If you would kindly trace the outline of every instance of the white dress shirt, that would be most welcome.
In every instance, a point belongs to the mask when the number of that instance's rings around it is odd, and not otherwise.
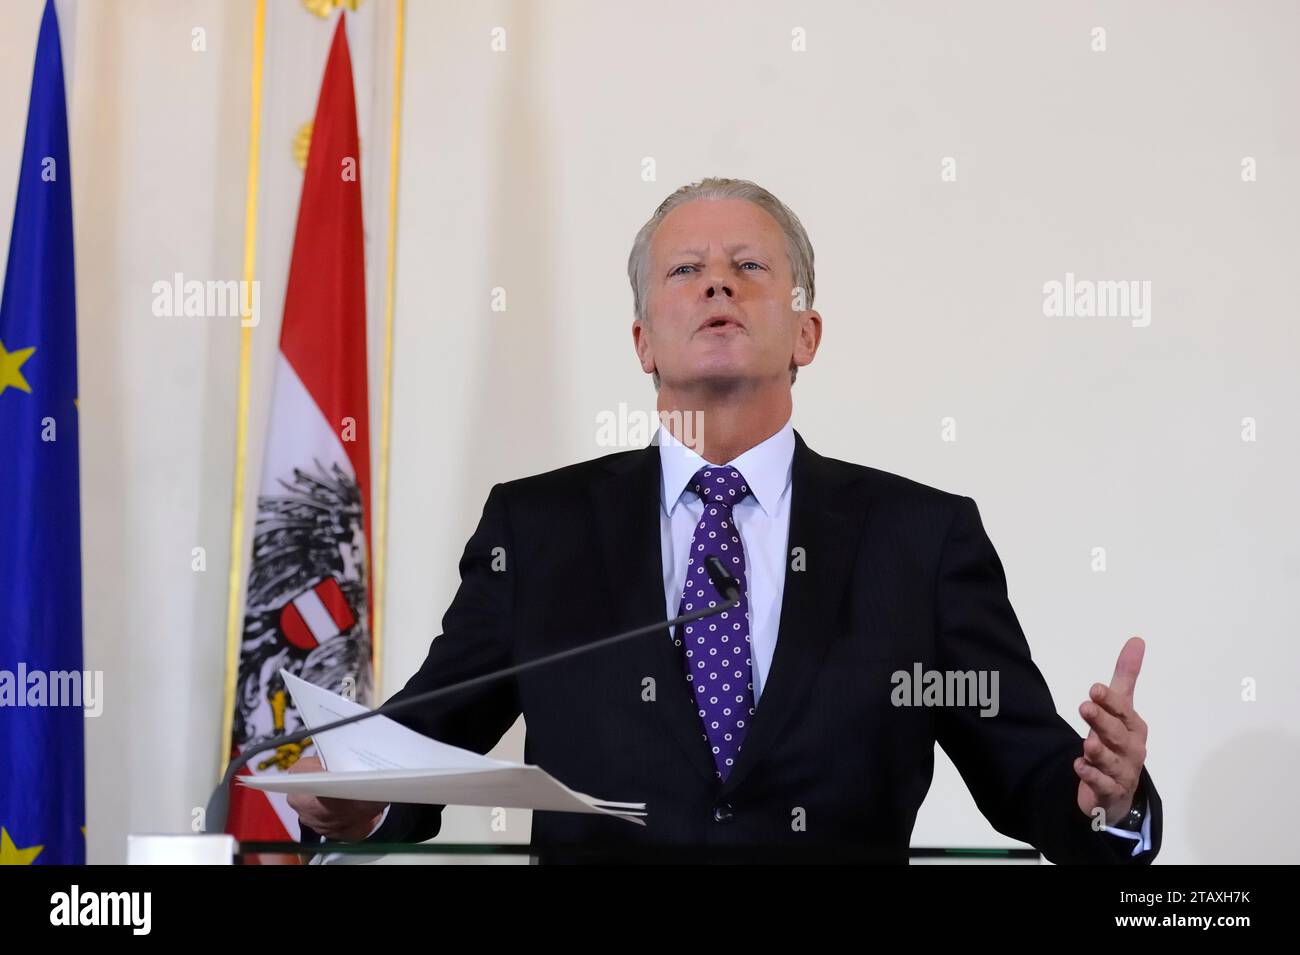
[[[661,427],[655,440],[659,445],[661,469],[661,500],[660,523],[665,596],[668,617],[676,617],[681,604],[690,541],[703,515],[704,501],[688,486],[695,474],[705,466],[727,466],[742,474],[752,493],[733,507],[734,523],[739,532],[744,552],[749,606],[754,698],[756,707],[770,669],[776,645],[784,586],[790,510],[791,473],[795,440],[790,419],[779,431],[732,460],[716,465],[682,444],[666,429]]]

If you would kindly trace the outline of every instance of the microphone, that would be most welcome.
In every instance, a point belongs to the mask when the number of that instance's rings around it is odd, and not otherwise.
[[[705,567],[711,582],[726,602],[633,629],[581,646],[562,651],[426,692],[314,728],[305,728],[264,741],[247,749],[230,761],[221,781],[212,792],[206,806],[204,824],[204,832],[224,832],[228,818],[230,786],[235,775],[257,755],[347,725],[381,715],[388,716],[438,698],[612,645],[636,637],[661,631],[739,607],[741,596],[737,580],[729,575],[718,556],[705,556]]]
[[[726,599],[738,603],[741,596],[739,580],[729,575],[720,558],[714,555],[707,555],[705,559],[705,568],[711,582],[717,591]]]

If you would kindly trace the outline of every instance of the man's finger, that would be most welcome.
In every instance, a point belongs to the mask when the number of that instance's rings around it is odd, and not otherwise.
[[[1119,783],[1082,759],[1075,759],[1074,768],[1077,776],[1091,787],[1098,797],[1105,799],[1111,799],[1116,798],[1124,792],[1123,788]]]
[[[1119,655],[1110,686],[1111,690],[1120,695],[1122,699],[1131,707],[1136,682],[1141,669],[1145,648],[1144,640],[1135,636],[1128,640]]]
[[[1083,749],[1083,759],[1117,781],[1122,781],[1125,766],[1123,758],[1112,750],[1099,740],[1086,740]]]
[[[1145,725],[1130,703],[1126,704],[1115,691],[1103,684],[1097,683],[1090,690],[1089,696],[1093,703],[1121,721],[1129,730],[1141,734],[1145,740]]]
[[[1106,711],[1095,703],[1085,702],[1079,706],[1079,712],[1095,733],[1109,748],[1121,753],[1127,752],[1130,746],[1129,731],[1124,723],[1116,716]]]
[[[367,811],[373,813],[382,810],[386,804],[368,801],[348,799],[349,798],[320,796],[318,799],[320,804],[327,812],[334,813],[349,817],[354,816]]]

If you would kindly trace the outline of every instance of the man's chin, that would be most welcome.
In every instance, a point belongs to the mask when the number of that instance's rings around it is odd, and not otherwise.
[[[766,376],[760,374],[749,368],[737,366],[710,365],[695,369],[685,374],[666,378],[661,375],[664,385],[683,390],[697,390],[726,391],[753,387],[765,380]]]

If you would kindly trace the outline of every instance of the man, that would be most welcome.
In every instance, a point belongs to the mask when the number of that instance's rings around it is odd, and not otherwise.
[[[916,814],[931,782],[935,741],[952,757],[985,817],[1002,833],[1035,846],[1054,862],[1150,862],[1160,847],[1160,800],[1144,764],[1147,729],[1132,703],[1144,645],[1135,637],[1122,649],[1110,685],[1094,684],[1079,711],[1092,729],[1084,741],[1059,716],[1007,598],[1005,575],[973,501],[881,471],[819,456],[791,428],[792,384],[818,351],[823,319],[813,308],[813,249],[798,218],[770,193],[748,181],[709,178],[670,195],[637,235],[628,263],[636,315],[631,334],[642,369],[654,377],[663,426],[652,445],[494,487],[460,564],[462,583],[424,664],[394,700],[595,640],[613,633],[723,601],[701,568],[704,556],[718,556],[743,588],[741,607],[677,628],[592,652],[444,699],[397,718],[430,737],[486,753],[522,712],[527,726],[525,757],[577,790],[612,799],[647,801],[646,827],[599,815],[535,812],[532,842],[556,850],[635,854],[651,848],[757,849],[761,858],[838,855],[904,862]],[[438,833],[441,807],[376,804],[295,796],[289,800],[306,827],[334,838],[423,841]],[[899,691],[904,678],[935,672],[942,691],[966,677],[996,691],[988,704]]]

